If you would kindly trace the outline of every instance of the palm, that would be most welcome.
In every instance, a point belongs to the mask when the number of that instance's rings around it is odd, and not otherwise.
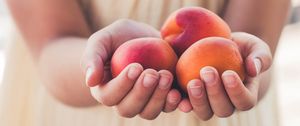
[[[140,64],[134,63],[130,64],[123,69],[119,75],[113,78],[112,77],[110,69],[110,60],[113,54],[118,47],[129,40],[144,37],[159,37],[159,31],[158,31],[150,26],[145,24],[127,20],[120,20],[106,27],[95,33],[89,38],[86,49],[82,60],[82,64],[86,73],[86,83],[90,88],[92,96],[100,103],[107,106],[115,106],[121,115],[125,117],[132,117],[138,114],[143,118],[149,119],[153,119],[159,115],[162,111],[169,112],[174,111],[180,101],[181,97],[180,93],[176,90],[171,88],[173,77],[172,73],[166,70],[157,71],[153,69],[144,69]]]
[[[84,68],[94,67],[95,69],[91,75],[90,79],[86,81],[88,86],[94,86],[100,83],[101,84],[107,82],[112,79],[110,71],[109,59],[110,59],[116,49],[122,44],[129,40],[142,37],[159,37],[159,31],[158,31],[150,26],[145,24],[132,21],[128,20],[119,20],[95,33],[90,37],[89,41],[92,41],[87,46],[84,58],[88,58],[82,60],[83,62],[82,64]]]

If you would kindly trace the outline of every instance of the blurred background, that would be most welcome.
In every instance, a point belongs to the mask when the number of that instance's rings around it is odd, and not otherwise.
[[[273,83],[277,85],[280,117],[280,121],[283,126],[300,126],[300,90],[300,66],[299,68],[300,60],[299,56],[300,52],[300,0],[292,0],[292,6],[291,15],[288,23],[284,29],[282,35],[278,48],[277,53],[273,67],[277,68],[276,69],[275,75]],[[3,72],[5,68],[5,48],[8,43],[10,30],[13,28],[13,22],[11,18],[10,20],[9,14],[5,5],[4,0],[0,0],[0,83],[3,78]],[[1,89],[1,82],[0,87]]]
[[[7,41],[8,37],[8,32],[9,30],[12,26],[12,22],[8,15],[8,12],[6,7],[4,3],[4,0],[0,0],[0,83],[1,81],[2,82],[4,66],[5,62],[5,58],[4,53],[5,44],[6,44],[8,40]],[[1,83],[0,84],[0,89],[1,87]]]

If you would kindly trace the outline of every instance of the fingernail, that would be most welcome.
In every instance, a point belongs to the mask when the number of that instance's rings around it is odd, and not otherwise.
[[[255,58],[254,61],[257,75],[256,73],[257,76],[260,72],[261,68],[261,63],[259,59]]]
[[[166,99],[169,101],[167,102],[174,104],[178,102],[178,99],[173,97],[174,98],[171,97]]]
[[[143,81],[143,83],[144,87],[149,88],[147,87],[152,87],[155,83],[158,78],[156,75],[150,74],[145,74]]]
[[[88,68],[86,72],[86,80],[85,78],[86,82],[86,85],[90,84],[89,83],[89,81],[93,71],[92,68]]]
[[[214,82],[215,78],[214,71],[210,68],[205,68],[201,70],[201,76],[205,82],[206,83],[210,84],[210,83]]]
[[[170,82],[170,77],[166,75],[161,75],[159,83],[159,88],[161,89],[165,89],[169,88]]]
[[[226,85],[230,87],[233,87],[235,84],[235,80],[233,71],[225,71],[223,75],[223,80],[225,84]]]
[[[189,87],[192,95],[198,97],[202,95],[202,87],[198,85],[197,86],[197,82],[193,81],[191,83],[190,81]]]
[[[128,71],[128,78],[132,80],[133,80],[137,78],[139,76],[140,72],[136,66],[131,66]]]

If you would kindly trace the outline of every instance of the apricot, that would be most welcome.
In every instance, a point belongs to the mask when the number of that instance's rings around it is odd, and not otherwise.
[[[231,30],[230,29],[226,22],[222,20],[219,16],[212,12],[206,9],[199,7],[187,7],[178,10],[172,13],[168,18],[163,25],[161,29],[161,35],[163,39],[170,43],[170,44],[173,48],[179,57],[189,46],[190,46],[197,41],[204,38],[209,37],[222,37],[230,39]]]
[[[151,68],[157,70],[161,70],[163,69],[168,70],[174,73],[175,73],[176,64],[178,59],[176,54],[173,50],[171,46],[165,41],[161,39],[157,38],[139,38],[137,39],[129,40],[116,49],[116,50],[112,57],[111,62],[111,68],[112,76],[115,77],[128,65],[131,63],[140,63],[143,67],[144,69]]]
[[[218,72],[220,76],[224,71],[228,70],[232,70],[236,72],[242,80],[244,80],[245,74],[243,64],[243,60],[239,51],[239,49],[235,42],[232,41],[232,40],[219,37],[209,37],[198,41],[189,47],[181,56],[178,61],[176,68],[176,73],[179,85],[184,91],[188,91],[186,87],[189,81],[195,79],[200,78],[200,70],[206,66],[210,66],[215,67]]]

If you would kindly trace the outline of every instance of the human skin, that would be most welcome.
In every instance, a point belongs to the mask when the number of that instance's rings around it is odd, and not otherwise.
[[[235,40],[242,51],[243,57],[250,56],[250,54],[258,54],[266,51],[266,49],[270,48],[270,51],[273,57],[274,56],[280,35],[282,29],[285,23],[289,8],[290,4],[290,0],[281,0],[274,2],[267,0],[263,1],[255,0],[230,0],[227,5],[227,7],[224,11],[223,15],[223,19],[228,23],[234,33],[236,31],[241,31],[249,33],[256,36],[248,35],[241,33],[236,33],[232,34],[234,42]],[[248,70],[251,76],[255,76],[250,83],[245,83],[251,87],[246,87],[247,89],[242,92],[236,92],[237,94],[241,94],[247,92],[251,97],[246,98],[244,97],[239,97],[242,99],[253,99],[246,102],[240,101],[238,105],[231,100],[232,103],[235,103],[233,107],[227,98],[227,103],[225,98],[219,102],[213,103],[203,102],[205,103],[197,102],[192,101],[199,101],[199,99],[206,99],[203,97],[189,97],[192,103],[186,102],[181,102],[179,106],[182,110],[189,111],[192,107],[197,116],[203,120],[207,120],[214,115],[221,117],[226,117],[231,116],[235,108],[236,109],[241,111],[245,111],[250,109],[257,104],[267,91],[270,84],[271,74],[272,69],[265,69],[260,71],[258,75],[255,75],[255,69],[250,69],[252,70]],[[218,92],[218,86],[215,86],[209,89],[211,91],[206,91],[209,96],[216,95],[220,95],[218,93],[214,94],[213,92]],[[233,92],[245,87],[241,86],[236,86],[233,91]],[[219,97],[208,99],[211,101],[219,101]],[[230,104],[222,108],[217,104]],[[201,82],[197,79],[198,83],[196,87],[200,85],[201,87]],[[205,106],[197,106],[200,104],[208,104]],[[219,83],[218,78],[215,82]],[[253,43],[249,45],[246,43]],[[268,45],[268,48],[264,47]],[[187,99],[182,101],[188,101]],[[192,104],[193,107],[189,106]],[[251,45],[256,47],[251,47]],[[265,70],[262,74],[261,72]],[[258,39],[258,37],[262,39]]]
[[[121,94],[112,93],[113,90],[106,90],[99,84],[104,77],[104,65],[100,66],[95,64],[102,64],[97,60],[92,60],[100,57],[97,53],[97,49],[92,49],[93,45],[99,44],[98,40],[103,40],[103,30],[97,33],[93,33],[103,28],[94,28],[89,25],[82,12],[77,1],[69,0],[29,0],[25,1],[13,0],[7,0],[10,10],[15,21],[30,49],[40,70],[43,81],[48,91],[60,101],[71,106],[77,106],[84,107],[98,104],[97,100],[101,103],[102,96],[96,94],[107,93],[103,96],[116,96]],[[265,49],[265,44],[269,47],[272,55],[274,55],[280,34],[286,19],[290,1],[288,0],[279,0],[275,2],[271,0],[229,0],[227,6],[223,11],[222,16],[224,20],[228,23],[232,31],[241,31],[256,35],[252,36],[244,33],[234,33],[235,39],[240,41],[240,48],[244,51],[243,55],[253,54],[257,54]],[[219,100],[219,103],[210,103],[203,97],[195,97],[190,94],[190,100],[182,99],[179,104],[179,109],[185,112],[193,110],[198,115],[199,119],[204,120],[211,118],[214,114],[220,117],[226,117],[232,114],[234,109],[243,110],[249,110],[261,99],[268,89],[270,77],[270,69],[263,69],[258,72],[260,74],[255,74],[257,71],[253,68],[251,73],[256,81],[254,90],[248,90],[248,88],[241,86],[236,87],[236,89],[240,88],[244,89],[242,93],[248,92],[249,95],[244,97],[254,99],[246,102],[235,102],[233,107],[229,98],[219,99],[221,97],[211,98],[210,101]],[[147,119],[154,119],[161,110],[168,112],[174,110],[177,106],[177,99],[180,99],[180,95],[174,90],[161,91],[157,90],[158,94],[163,94],[163,97],[167,97],[167,101],[159,100],[161,102],[166,102],[165,107],[157,106],[153,106],[153,102],[149,105],[147,110],[158,108],[154,113],[147,111],[140,112],[141,117]],[[143,78],[146,73],[156,76],[163,74],[172,79],[172,76],[166,71],[143,70],[138,64],[132,64],[132,67],[137,68],[137,72],[141,79]],[[126,118],[138,113],[130,113],[124,110],[128,108],[124,104],[132,105],[140,102],[131,97],[126,100],[122,107],[119,106],[120,114]],[[108,81],[113,83],[108,89],[113,89],[121,83],[133,81],[124,76],[114,79],[119,81]],[[211,93],[222,89],[217,86],[211,86],[209,89],[203,88],[209,99]],[[87,83],[91,88],[85,86],[86,69],[89,66],[95,66],[87,76]],[[198,79],[191,84],[196,88],[207,84]],[[84,63],[83,68],[85,72],[84,74],[79,66],[83,54],[87,58],[82,61],[91,63]],[[152,36],[156,36],[152,34],[147,33],[133,37]],[[256,48],[249,48],[248,43],[256,43]],[[130,93],[129,96],[135,96],[139,93],[137,89],[136,93]],[[221,103],[230,105],[223,107],[218,105]],[[224,97],[223,94],[212,94]],[[35,15],[29,18],[25,15]],[[235,76],[234,73],[229,72],[230,75]],[[49,60],[57,62],[48,63]],[[106,27],[106,31],[111,29]],[[83,50],[93,50],[88,52]],[[203,103],[198,99],[203,99]],[[205,104],[205,106],[200,106],[200,104]],[[256,38],[256,36],[262,39],[262,40]],[[212,67],[207,69],[213,70]],[[265,70],[267,72],[260,73]],[[176,102],[168,102],[172,100]],[[215,81],[220,83],[220,80]],[[136,88],[143,88],[141,86]]]

